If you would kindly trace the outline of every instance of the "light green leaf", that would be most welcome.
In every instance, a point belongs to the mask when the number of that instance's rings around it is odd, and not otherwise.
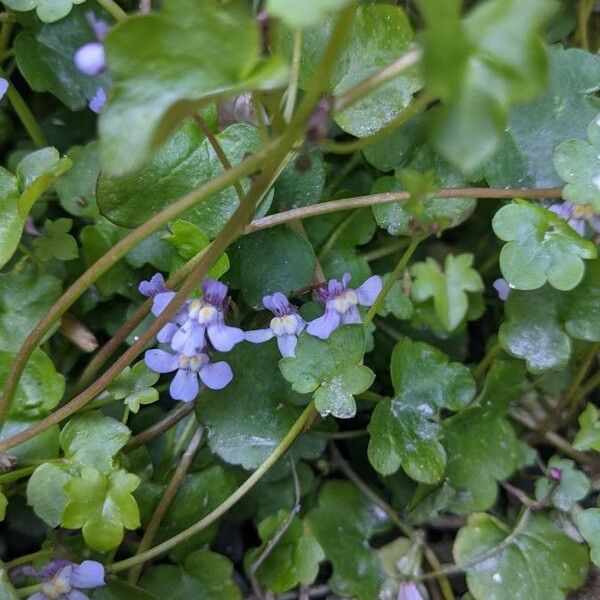
[[[266,7],[267,12],[274,16],[279,18],[291,27],[297,27],[301,28],[314,26],[348,4],[349,0],[306,0],[300,4],[295,0],[268,0]]]
[[[161,12],[127,19],[112,30],[105,40],[108,66],[115,84],[99,123],[103,161],[106,171],[112,174],[121,174],[138,169],[149,156],[151,150],[163,143],[185,116],[189,116],[217,96],[255,89],[271,89],[285,83],[286,70],[278,57],[261,58],[260,28],[247,4],[241,0],[233,0],[224,4],[216,0],[166,0],[161,3]],[[148,62],[145,48],[148,40],[153,40],[153,60]],[[189,59],[181,61],[182,51]],[[129,133],[136,130],[135,140]]]
[[[567,591],[579,588],[584,582],[589,560],[587,550],[565,534],[556,530],[550,518],[543,514],[537,514],[532,517],[523,531],[510,543],[491,558],[466,569],[468,587],[475,600],[514,600],[519,597],[531,600],[558,600],[564,598]],[[460,530],[454,545],[453,552],[457,565],[467,564],[478,556],[503,542],[510,533],[509,527],[489,514],[475,513],[469,517],[467,525]]]
[[[149,568],[141,580],[141,585],[162,600],[226,600],[242,600],[241,592],[232,579],[233,567],[229,560],[223,556],[206,550],[197,550],[188,556],[182,566],[168,565],[159,565]]]
[[[587,130],[588,140],[573,139],[565,141],[556,148],[554,155],[554,166],[558,174],[566,183],[561,194],[564,199],[575,204],[591,204],[596,212],[600,212],[600,115],[597,115],[590,123]]]
[[[92,548],[99,551],[108,551],[116,549],[123,539],[124,528],[132,530],[139,527],[139,512],[136,501],[131,494],[141,482],[139,477],[121,470],[107,476],[92,468],[83,468],[80,476],[71,478],[64,486],[64,492],[68,499],[61,518],[61,526],[70,529],[81,528],[85,542]]]
[[[14,399],[10,409],[10,416],[18,418],[34,418],[46,416],[53,408],[57,406],[65,391],[65,378],[57,372],[50,358],[41,349],[36,348],[27,363],[19,381]],[[11,352],[0,350],[0,385],[2,387],[15,358],[15,354]]]
[[[473,260],[473,254],[465,254],[454,256],[450,254],[446,256],[443,272],[436,260],[429,257],[423,262],[416,263],[411,268],[411,273],[414,279],[411,291],[413,299],[417,302],[423,302],[432,297],[436,314],[446,329],[451,331],[457,327],[466,315],[469,307],[469,299],[467,292],[473,293],[483,290],[483,283],[478,272],[472,268]]]
[[[315,537],[325,553],[326,559],[333,564],[333,573],[329,583],[335,593],[345,597],[357,598],[357,600],[372,600],[378,596],[379,590],[385,578],[385,574],[375,550],[368,543],[372,536],[389,528],[389,523],[386,516],[380,508],[372,504],[351,484],[345,481],[327,481],[320,490],[318,506],[308,513],[306,519]]]
[[[37,255],[44,260],[55,258],[62,261],[66,261],[76,259],[79,254],[77,243],[74,237],[68,234],[72,226],[72,219],[64,218],[60,218],[53,222],[48,219],[44,223],[45,235],[37,238],[33,242]]]
[[[497,236],[508,243],[503,246],[500,256],[500,265],[503,276],[514,289],[532,290],[543,286],[546,281],[559,290],[569,290],[575,287],[582,279],[585,269],[583,259],[596,259],[597,252],[593,243],[582,238],[563,220],[556,214],[532,203],[521,200],[517,200],[500,209],[493,218],[492,226]]]
[[[19,196],[19,190],[16,177],[4,168],[0,167],[0,268],[6,264],[16,250],[21,237],[24,224],[24,219],[21,218],[17,209],[17,204]]]
[[[325,557],[322,549],[312,534],[306,529],[298,518],[294,517],[284,534],[256,572],[257,580],[265,587],[275,593],[282,593],[291,589],[300,584],[307,586],[312,584],[316,578],[319,568],[319,564]],[[262,545],[247,551],[243,561],[246,571],[262,553],[266,544],[276,533],[289,514],[288,510],[280,510],[277,514],[268,517],[259,523],[258,530]]]
[[[592,403],[588,403],[587,408],[579,415],[579,424],[580,428],[575,437],[573,443],[573,448],[580,451],[594,450],[600,452],[600,425],[598,409]]]
[[[541,477],[536,481],[535,490],[536,499],[540,501],[548,499],[554,507],[564,512],[568,512],[576,502],[584,498],[590,492],[590,483],[584,473],[574,468],[573,461],[555,456],[548,461],[548,470],[553,469],[560,469],[560,482],[557,484],[547,477]]]
[[[7,7],[17,11],[27,11],[35,9],[40,20],[47,23],[57,21],[68,15],[71,10],[73,5],[82,3],[86,0],[6,0],[4,3]]]
[[[595,565],[600,565],[600,508],[591,508],[577,513],[575,519],[578,528],[582,536],[590,546],[590,556]]]
[[[36,515],[46,522],[51,527],[56,527],[60,525],[62,515],[68,500],[63,488],[73,475],[66,464],[45,463],[38,466],[29,479],[27,485],[27,502],[33,509]]]
[[[140,361],[132,367],[126,367],[110,385],[107,389],[108,393],[117,400],[123,400],[125,405],[134,413],[138,412],[141,405],[150,404],[159,400],[159,396],[158,391],[152,387],[159,379],[159,375],[148,368],[143,361]]]
[[[110,473],[113,469],[113,458],[128,441],[130,434],[130,430],[120,422],[97,411],[89,411],[75,416],[70,419],[61,431],[60,442],[66,457],[85,467],[92,467],[105,474]]]
[[[284,358],[279,363],[282,374],[292,384],[292,388],[299,393],[314,393],[315,405],[323,417],[329,414],[339,418],[351,418],[356,413],[356,404],[353,396],[367,390],[371,385],[375,376],[371,370],[361,364],[365,347],[364,328],[360,325],[348,325],[336,329],[327,340],[322,340],[304,333],[300,335],[294,357]]]
[[[409,297],[405,292],[402,280],[396,280],[393,284],[385,298],[377,314],[385,317],[391,314],[396,318],[400,320],[410,319],[413,313],[413,306]],[[384,287],[391,273],[383,275],[383,281]]]

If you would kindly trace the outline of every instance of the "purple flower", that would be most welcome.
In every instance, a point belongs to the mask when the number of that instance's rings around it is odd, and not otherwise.
[[[147,366],[152,370],[158,373],[166,373],[178,370],[172,381],[169,389],[171,397],[175,400],[181,400],[185,402],[189,402],[195,399],[200,391],[199,380],[207,387],[216,390],[222,389],[234,378],[230,366],[224,361],[211,363],[207,354],[200,353],[189,356],[180,353],[175,355],[159,349],[147,350],[144,359]]]
[[[171,343],[173,350],[191,357],[206,346],[206,335],[214,348],[222,352],[227,352],[244,339],[244,333],[241,329],[225,325],[224,316],[228,305],[227,294],[228,290],[227,286],[220,282],[212,279],[205,279],[202,285],[203,291],[203,298],[191,300],[186,308],[187,316],[181,327],[173,336]]]
[[[586,222],[595,233],[600,233],[600,215],[595,214],[592,205],[580,205],[567,202],[563,202],[552,205],[548,209],[567,221],[570,226],[581,236],[585,236]]]
[[[57,560],[51,562],[38,572],[37,576],[42,582],[42,591],[31,595],[28,600],[86,600],[88,597],[78,589],[87,589],[105,586],[104,577],[105,573],[104,566],[99,562],[87,560],[77,564],[62,560]]]
[[[361,322],[358,305],[371,306],[375,301],[382,289],[382,282],[380,277],[376,275],[369,278],[358,288],[354,289],[346,287],[351,277],[350,273],[345,273],[340,281],[333,279],[317,291],[317,298],[325,307],[324,315],[310,322],[307,327],[307,333],[326,340],[335,329],[341,325]]]
[[[106,68],[104,44],[97,41],[95,42],[90,42],[80,47],[75,53],[74,58],[75,65],[79,71],[91,77],[100,75]]]
[[[551,467],[549,472],[549,476],[550,480],[556,483],[560,483],[562,478],[562,470],[559,468],[555,467]]]
[[[97,114],[101,112],[106,102],[107,97],[104,89],[100,87],[96,91],[94,95],[90,100],[88,104],[90,109]]]
[[[498,278],[493,282],[492,287],[497,291],[498,297],[502,302],[506,301],[511,290],[511,289],[507,281],[503,278]]]
[[[412,582],[401,582],[399,587],[399,591],[398,595],[397,600],[424,600],[423,596],[420,591],[416,583]]]
[[[9,86],[9,82],[7,79],[0,77],[0,100],[3,98],[8,90]]]
[[[278,346],[282,356],[287,357],[293,357],[297,341],[297,337],[304,328],[306,323],[298,313],[297,308],[291,304],[284,294],[278,292],[272,295],[267,295],[263,297],[263,305],[275,315],[271,320],[268,328],[245,332],[245,339],[253,343],[261,343],[276,337]]]

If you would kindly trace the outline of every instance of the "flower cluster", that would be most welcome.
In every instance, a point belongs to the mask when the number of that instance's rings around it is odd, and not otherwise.
[[[86,560],[79,564],[63,560],[54,560],[39,571],[29,567],[25,574],[38,578],[42,582],[41,591],[29,596],[28,600],[88,600],[88,596],[79,590],[97,588],[105,585],[105,572],[104,567],[101,563],[90,560]]]
[[[294,356],[299,334],[305,329],[310,334],[326,340],[336,328],[342,325],[361,322],[358,306],[371,306],[381,291],[382,283],[380,276],[372,276],[356,289],[348,288],[350,274],[346,273],[340,281],[333,279],[316,289],[315,296],[325,310],[324,315],[307,323],[300,314],[298,309],[280,292],[264,296],[262,305],[274,315],[267,328],[243,332],[240,328],[227,325],[225,320],[228,304],[228,289],[226,285],[213,279],[205,279],[202,285],[202,296],[186,301],[173,318],[158,332],[157,339],[160,343],[169,345],[171,352],[159,348],[146,351],[144,361],[151,370],[161,374],[177,371],[169,388],[172,399],[190,402],[196,398],[202,385],[214,390],[222,389],[233,379],[231,367],[225,361],[211,362],[210,353],[214,350],[226,353],[243,340],[254,343],[261,343],[275,338],[281,355],[285,357]],[[152,315],[159,316],[174,298],[175,292],[168,289],[161,274],[156,274],[148,281],[141,282],[139,289],[140,293],[152,299]]]

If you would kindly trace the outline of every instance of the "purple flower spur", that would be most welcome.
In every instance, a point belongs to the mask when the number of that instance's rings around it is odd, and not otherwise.
[[[105,569],[101,563],[95,561],[87,560],[77,564],[62,560],[54,560],[34,575],[42,581],[42,590],[30,596],[27,600],[88,600],[88,596],[79,589],[89,589],[104,586]]]
[[[342,325],[361,322],[358,305],[370,307],[375,301],[382,289],[382,278],[376,275],[369,278],[357,289],[347,288],[351,277],[350,273],[345,273],[340,281],[333,279],[316,291],[317,300],[325,307],[324,315],[310,322],[307,327],[307,333],[326,340],[335,329]]]
[[[297,337],[307,324],[298,313],[297,308],[289,302],[288,298],[283,294],[278,292],[272,295],[267,295],[263,297],[263,305],[275,315],[271,320],[268,328],[250,331],[245,332],[245,339],[253,343],[261,343],[276,337],[279,350],[283,357],[293,357],[297,343]]]

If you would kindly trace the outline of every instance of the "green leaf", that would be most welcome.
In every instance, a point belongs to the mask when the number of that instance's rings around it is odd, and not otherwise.
[[[99,122],[103,163],[108,173],[121,174],[138,169],[149,156],[150,150],[163,143],[185,116],[192,115],[201,107],[218,96],[256,89],[271,89],[285,83],[286,69],[276,56],[261,58],[261,40],[259,26],[246,2],[233,0],[224,4],[216,0],[209,0],[199,3],[194,0],[167,0],[162,2],[160,13],[141,15],[122,22],[110,32],[105,41],[108,65],[115,84]],[[148,40],[153,40],[153,60],[148,62],[145,48]],[[181,61],[182,51],[189,59]],[[136,131],[135,140],[128,132]]]
[[[536,499],[540,501],[548,499],[554,507],[564,512],[568,512],[576,502],[584,498],[590,492],[590,483],[584,473],[574,468],[573,461],[555,456],[548,461],[548,470],[553,469],[560,469],[560,483],[556,484],[549,477],[541,477],[536,481],[535,490]]]
[[[559,290],[569,290],[575,287],[582,279],[585,269],[583,259],[596,259],[597,252],[593,243],[582,238],[562,219],[554,213],[529,202],[517,200],[500,209],[493,218],[492,226],[497,236],[508,243],[503,246],[500,256],[500,265],[503,276],[512,288],[524,290],[531,290],[539,288],[547,282]]]
[[[39,237],[34,240],[34,246],[38,255],[44,260],[55,258],[62,261],[66,261],[76,259],[79,254],[77,243],[74,237],[68,234],[72,226],[72,219],[64,218],[60,218],[53,222],[48,219],[45,222],[44,227],[46,235]]]
[[[60,447],[59,440],[59,435],[60,431],[58,425],[53,425],[31,439],[16,446],[10,449],[10,456],[14,457],[18,460],[39,460],[50,459],[58,457]],[[5,440],[31,427],[42,419],[9,418],[4,424],[0,432],[0,440]]]
[[[565,534],[556,530],[550,518],[542,513],[532,516],[523,531],[491,558],[466,569],[468,586],[475,600],[513,600],[517,598],[527,598],[531,600],[544,600],[564,598],[568,590],[577,589],[583,584],[589,561],[586,549]],[[467,525],[460,530],[455,542],[453,552],[457,565],[465,564],[504,541],[510,533],[510,529],[498,519],[486,514],[476,513],[469,517]]]
[[[458,363],[449,363],[446,355],[429,345],[404,338],[394,347],[390,370],[396,395],[394,399],[379,402],[374,410],[369,427],[370,439],[368,450],[369,460],[376,470],[385,475],[393,473],[401,466],[411,478],[424,483],[434,484],[440,480],[444,472],[446,454],[439,440],[440,427],[435,420],[440,409],[460,410],[469,404],[475,393],[475,383],[467,367]]]
[[[451,510],[460,514],[467,514],[472,511],[488,509],[495,501],[497,493],[497,482],[506,479],[521,465],[521,444],[517,438],[511,424],[503,417],[512,401],[520,397],[525,374],[522,366],[517,361],[508,360],[494,362],[488,374],[482,391],[477,401],[477,406],[470,407],[443,423],[443,444],[448,457],[447,470],[447,481],[458,493],[449,505]]]
[[[419,4],[427,22],[424,65],[428,91],[442,99],[442,106],[434,113],[432,123],[432,136],[437,149],[451,162],[464,171],[472,171],[494,152],[498,145],[507,122],[509,109],[514,104],[530,100],[542,90],[547,81],[547,61],[541,35],[544,25],[553,13],[556,6],[554,2],[545,0],[488,0],[477,5],[462,22],[458,18],[458,2],[447,3],[443,0],[428,2],[422,0]]]
[[[65,484],[64,489],[68,501],[61,518],[61,526],[70,529],[81,528],[85,542],[92,548],[99,551],[109,551],[118,547],[122,540],[124,529],[135,529],[139,527],[139,512],[135,499],[131,494],[140,483],[139,477],[121,470],[107,476],[92,468],[83,468],[79,477],[74,477]]]
[[[101,213],[114,223],[126,227],[136,227],[203,183],[223,173],[224,168],[212,146],[194,122],[188,121],[178,129],[141,169],[125,175],[114,175],[103,171],[98,181],[97,200]],[[236,191],[231,187],[206,199],[184,213],[181,218],[196,225],[212,239],[217,236],[239,205],[239,201]],[[232,165],[237,165],[249,154],[255,153],[261,146],[259,133],[255,127],[244,123],[233,125],[215,136]],[[248,192],[250,180],[246,179],[241,182],[243,190]],[[210,4],[215,0],[208,0],[206,4]]]
[[[57,372],[50,358],[41,349],[36,348],[27,363],[18,383],[17,390],[10,409],[10,415],[17,418],[21,417],[29,418],[44,417],[60,402],[65,390],[65,378]],[[3,386],[16,355],[11,352],[0,350],[0,385]]]
[[[158,401],[159,397],[158,391],[152,387],[159,379],[159,375],[148,368],[143,361],[140,361],[132,367],[126,367],[110,385],[106,390],[110,395],[117,400],[124,400],[124,404],[134,413],[138,412],[141,405],[146,405]]]
[[[576,204],[592,205],[596,212],[600,212],[600,178],[597,174],[600,167],[600,114],[590,122],[587,132],[587,140],[573,139],[565,141],[556,148],[554,155],[554,166],[558,174],[566,183],[562,192],[563,199]]]
[[[283,438],[300,413],[300,409],[291,404],[304,404],[309,400],[294,393],[275,367],[280,357],[276,344],[272,341],[259,345],[244,343],[238,345],[225,356],[234,373],[233,381],[223,390],[216,392],[206,389],[200,395],[197,413],[199,421],[208,427],[208,445],[220,458],[231,464],[238,464],[247,469],[255,469],[266,459]],[[317,457],[325,444],[320,444],[315,453],[306,438],[300,438],[294,450],[302,456]]]
[[[97,411],[89,411],[72,417],[61,431],[60,441],[66,457],[85,467],[92,467],[105,474],[109,473],[114,469],[113,458],[128,441],[130,434],[129,429],[120,422]]]
[[[17,11],[27,11],[35,9],[40,20],[47,23],[57,21],[68,15],[71,10],[73,5],[82,3],[86,0],[6,0],[4,3],[7,7]]]
[[[68,500],[64,490],[66,483],[71,480],[72,475],[65,464],[45,463],[38,466],[29,479],[27,485],[27,502],[33,509],[36,515],[53,528],[60,525],[63,512]]]
[[[261,309],[263,296],[279,291],[285,295],[311,284],[315,274],[316,256],[310,243],[297,233],[287,228],[279,227],[258,232],[245,236],[233,245],[229,251],[235,275],[235,286],[240,288],[244,299],[252,308]]]
[[[443,272],[435,260],[429,257],[423,262],[415,263],[411,268],[411,273],[414,278],[411,291],[413,299],[417,302],[423,302],[432,297],[436,315],[447,330],[451,331],[456,328],[467,314],[469,306],[469,299],[467,292],[480,292],[483,288],[483,283],[478,272],[472,268],[473,255],[465,253],[455,256],[450,254],[446,256]]]
[[[325,558],[324,552],[312,534],[304,528],[301,521],[294,516],[286,531],[256,571],[256,579],[266,588],[275,593],[282,593],[296,587],[299,583],[305,586],[311,585],[317,577],[320,562]],[[250,567],[263,552],[267,542],[275,535],[288,516],[289,511],[281,510],[276,514],[268,517],[258,524],[258,533],[263,544],[259,547],[248,550],[244,558],[244,566],[248,573]]]
[[[0,268],[4,266],[15,252],[21,237],[24,224],[24,219],[21,218],[17,209],[17,204],[19,196],[19,192],[16,177],[4,168],[0,167]]]
[[[413,306],[409,297],[405,292],[402,280],[396,280],[393,284],[385,298],[377,314],[381,316],[385,317],[391,314],[396,318],[400,320],[410,319],[413,313]],[[383,275],[383,283],[384,287],[391,273]]]
[[[191,259],[209,245],[210,240],[206,234],[196,225],[187,221],[179,219],[170,225],[170,229],[171,233],[162,237],[162,239],[175,248],[182,259],[181,263],[182,265]],[[218,280],[223,274],[229,270],[230,264],[228,256],[223,253],[217,260],[209,270],[207,276]]]
[[[241,592],[232,579],[233,567],[229,560],[223,556],[206,550],[197,550],[189,555],[182,566],[168,565],[161,565],[150,567],[141,580],[141,585],[162,600],[188,600],[192,598],[196,600],[242,600]]]
[[[573,441],[573,448],[580,451],[594,450],[600,452],[600,425],[598,409],[592,403],[588,403],[587,408],[579,415],[579,429]]]
[[[8,500],[2,491],[0,491],[0,521],[4,521],[6,514],[6,509],[8,504]]]
[[[285,379],[292,383],[292,388],[299,393],[314,393],[315,406],[322,416],[332,415],[339,418],[352,418],[356,412],[356,403],[353,396],[363,392],[370,387],[374,379],[374,375],[371,370],[361,364],[365,347],[364,328],[360,325],[348,325],[336,329],[326,341],[304,333],[300,335],[294,357],[284,358],[279,363],[280,369]]]
[[[590,556],[595,565],[600,565],[600,509],[596,508],[590,508],[577,513],[575,519],[578,528],[582,536],[590,546]]]
[[[318,25],[321,21],[342,8],[348,4],[349,0],[307,0],[300,5],[294,0],[268,0],[266,7],[267,12],[273,16],[279,18],[291,27],[303,28]]]
[[[325,553],[326,559],[333,564],[333,573],[329,583],[335,593],[345,597],[352,597],[358,600],[372,600],[377,597],[385,575],[375,550],[369,546],[369,539],[375,534],[386,530],[389,526],[386,516],[380,508],[372,504],[349,482],[341,481],[327,481],[320,490],[318,506],[310,511],[306,518],[313,534]]]
[[[61,295],[61,281],[49,274],[41,274],[32,268],[22,272],[15,271],[0,273],[0,349],[14,351],[18,350],[28,335]]]
[[[158,600],[155,596],[146,591],[141,588],[117,579],[111,579],[106,582],[105,585],[94,590],[90,596],[92,600]]]
[[[276,212],[280,212],[317,203],[320,199],[324,188],[326,176],[325,165],[322,152],[317,149],[312,149],[293,158],[276,180],[274,188],[273,208]]]
[[[413,202],[396,202],[377,205],[372,208],[376,220],[379,226],[385,229],[392,235],[413,236],[416,224],[426,230],[432,228],[442,230],[457,226],[469,218],[475,209],[477,200],[462,197],[450,198],[435,198],[435,189],[428,190],[423,198]],[[419,149],[416,155],[406,166],[419,172],[435,171],[435,185],[441,188],[465,186],[465,181],[460,173],[425,146]],[[372,193],[382,193],[404,191],[407,187],[401,183],[398,172],[394,178],[386,176],[375,181]]]

